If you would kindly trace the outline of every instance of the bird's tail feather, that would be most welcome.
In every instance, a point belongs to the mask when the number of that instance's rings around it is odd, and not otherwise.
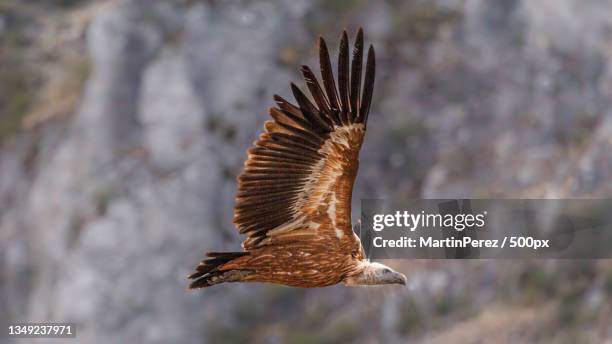
[[[192,281],[189,286],[190,289],[203,288],[211,286],[220,283],[238,281],[241,276],[245,273],[239,270],[228,270],[220,269],[221,266],[235,259],[248,255],[248,252],[210,252],[206,254],[208,258],[200,262],[200,263],[196,268],[197,271],[187,277]]]

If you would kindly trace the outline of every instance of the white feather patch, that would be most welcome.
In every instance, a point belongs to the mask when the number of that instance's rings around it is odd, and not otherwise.
[[[335,228],[336,224],[336,207],[337,199],[335,193],[332,192],[331,195],[330,202],[329,206],[327,210],[327,213],[332,222],[332,224]]]
[[[338,239],[342,239],[343,235],[344,237],[344,232],[341,230],[337,228],[335,228],[335,232],[336,236]]]

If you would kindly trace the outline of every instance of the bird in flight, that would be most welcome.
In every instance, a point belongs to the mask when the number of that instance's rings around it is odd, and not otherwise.
[[[363,31],[359,28],[352,55],[352,62],[349,66],[349,45],[346,30],[340,41],[336,87],[327,46],[322,37],[319,43],[322,88],[309,66],[302,66],[301,70],[312,100],[292,82],[291,87],[297,106],[278,96],[273,96],[278,106],[268,110],[273,120],[265,121],[263,132],[249,150],[242,174],[238,178],[238,187],[233,221],[240,233],[248,237],[242,242],[243,252],[210,252],[189,277],[191,289],[207,287],[226,282],[260,282],[281,284],[297,287],[321,287],[342,283],[349,286],[358,285],[406,284],[406,276],[380,263],[371,262],[366,257],[359,238],[352,230],[351,219],[352,188],[358,171],[358,156],[365,135],[372,96],[375,72],[375,54],[371,44],[368,50],[362,89]]]

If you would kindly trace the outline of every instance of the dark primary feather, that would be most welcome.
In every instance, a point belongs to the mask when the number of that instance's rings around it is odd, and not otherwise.
[[[348,37],[346,31],[344,31],[341,39],[339,51],[338,64],[338,85],[341,107],[341,118],[344,124],[349,124],[349,118],[348,118],[350,109],[348,100],[349,96],[348,94],[349,80],[349,58]]]
[[[307,86],[313,98],[319,109],[321,109],[324,114],[328,114],[331,109],[329,105],[329,101],[321,88],[314,74],[308,66],[303,65],[301,68],[301,71]]]
[[[364,81],[364,86],[361,105],[357,122],[362,123],[367,127],[367,120],[369,113],[370,106],[372,98],[374,80],[375,76],[375,57],[374,50],[372,44],[369,47],[366,65],[366,69]]]
[[[335,83],[332,70],[331,63],[327,47],[324,39],[320,36],[320,42],[319,46],[320,52],[320,68],[322,76],[323,83],[330,103],[331,108],[338,110],[340,109]],[[339,125],[340,123],[339,121],[335,122]]]
[[[353,57],[351,65],[351,77],[350,81],[351,85],[350,94],[350,107],[351,121],[355,120],[359,113],[359,107],[361,80],[362,61],[363,49],[363,30],[360,28],[357,35],[353,51]]]

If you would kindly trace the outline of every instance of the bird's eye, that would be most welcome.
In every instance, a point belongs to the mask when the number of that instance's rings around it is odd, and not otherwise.
[[[386,268],[382,271],[385,273],[391,273],[391,270],[387,268]]]

